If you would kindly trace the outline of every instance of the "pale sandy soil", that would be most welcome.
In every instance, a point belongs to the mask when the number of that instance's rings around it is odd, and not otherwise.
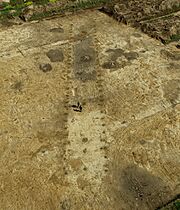
[[[165,46],[134,29],[119,23],[104,14],[97,11],[91,12],[87,11],[77,15],[12,26],[8,28],[0,27],[0,164],[0,210],[7,210],[126,210],[152,210],[170,200],[180,192],[179,143],[179,110],[180,71],[179,52],[173,45]],[[71,106],[79,101],[82,106],[82,112],[75,112]]]

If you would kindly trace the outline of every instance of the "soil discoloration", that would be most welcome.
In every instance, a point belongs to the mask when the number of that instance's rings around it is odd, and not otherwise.
[[[180,61],[180,53],[178,52],[171,52],[164,49],[162,51],[161,49],[161,54],[165,57],[172,60],[176,61]]]
[[[170,103],[175,104],[179,102],[180,88],[180,80],[178,79],[172,79],[174,80],[170,80],[163,85],[164,97],[165,97],[167,101],[172,102]]]
[[[136,204],[138,204],[140,210],[141,209],[143,208],[139,206],[148,205],[150,206],[150,209],[155,207],[164,200],[165,201],[170,194],[171,194],[170,189],[159,177],[156,177],[148,172],[148,171],[135,165],[134,166],[130,166],[123,170],[121,177],[121,185],[124,192],[124,196],[129,198],[129,201],[133,199]]]
[[[92,40],[91,38],[88,38],[84,39],[79,43],[74,46],[74,57],[75,55],[74,62],[74,72],[75,78],[83,81],[94,80],[96,79],[96,73],[95,64],[96,54],[94,49],[90,46],[92,44]]]
[[[17,91],[21,91],[23,86],[23,85],[22,81],[17,81],[16,83],[11,86],[11,88]]]
[[[168,70],[178,70],[176,71],[180,72],[180,63],[174,63],[176,62],[172,63],[174,62],[170,63],[169,62]]]
[[[48,63],[46,64],[41,64],[39,65],[39,69],[45,73],[51,71],[52,70],[52,66]]]
[[[128,61],[134,60],[138,58],[139,57],[138,53],[134,52],[128,52],[130,53],[125,53],[124,55]]]
[[[139,33],[134,33],[133,36],[137,38],[139,38],[143,36]]]
[[[120,57],[125,56],[126,59],[129,60],[133,60],[138,58],[138,53],[131,51],[133,52],[126,52],[122,49],[120,48],[116,48],[118,49],[109,49],[105,52],[111,53],[111,59],[115,61]]]
[[[129,65],[129,63],[124,61],[123,61],[120,63],[116,62],[118,61],[111,61],[113,60],[106,62],[102,65],[102,68],[106,69],[110,69],[111,72],[125,67],[125,66]]]
[[[131,165],[126,168],[125,168],[116,174],[115,173],[114,182],[114,191],[117,202],[117,206],[122,204],[118,203],[118,199],[122,200],[123,199],[126,204],[126,209],[137,209],[135,210],[144,209],[152,210],[161,205],[169,198],[170,198],[172,194],[170,189],[168,185],[164,183],[162,179],[153,175],[145,169],[141,168],[136,165]]]
[[[61,210],[70,210],[71,208],[71,201],[67,199],[66,199],[62,202],[61,203]]]
[[[51,62],[62,62],[64,60],[64,56],[62,50],[56,49],[52,49],[50,50],[46,53],[46,54],[48,58],[49,58]]]
[[[116,48],[118,49],[108,49],[106,52],[110,54],[109,61],[105,62],[102,66],[102,68],[107,69],[111,69],[111,71],[123,68],[128,65],[131,65],[131,61],[132,61],[138,58],[139,57],[138,53],[131,51],[133,52],[126,52],[122,49],[120,48]],[[118,62],[117,59],[122,57],[124,57],[127,61],[122,60],[121,62]]]
[[[110,62],[106,62],[101,66],[105,69],[116,69],[120,66],[119,65],[116,61],[108,61]]]
[[[56,27],[58,28],[53,28],[49,30],[50,32],[57,33],[64,33],[64,29],[60,27]]]

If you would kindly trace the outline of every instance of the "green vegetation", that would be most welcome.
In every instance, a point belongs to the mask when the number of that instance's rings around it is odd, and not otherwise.
[[[17,16],[21,14],[22,13],[22,9],[30,5],[31,4],[32,4],[31,2],[27,2],[23,4],[15,4],[15,5],[3,2],[2,6],[3,8],[4,9],[0,10],[0,19],[5,19],[3,18],[7,19],[9,17],[13,16]]]
[[[31,18],[31,20],[35,20],[51,16],[55,14],[63,14],[66,12],[74,12],[81,9],[87,9],[96,7],[100,6],[105,3],[110,2],[110,0],[89,0],[85,2],[82,1],[74,3],[68,3],[67,5],[60,8],[58,7],[48,10],[48,6],[46,11],[39,13],[34,13]],[[19,4],[20,0],[16,0],[11,0],[11,4],[7,3],[3,3],[2,5],[3,9],[0,10],[0,19],[4,18],[8,18],[8,16],[18,16],[23,13],[23,9],[31,5],[43,5],[46,7],[47,4],[50,3],[55,3],[61,0],[38,0],[35,2],[29,1]],[[18,1],[17,5],[16,3]]]
[[[170,35],[170,39],[165,41],[165,44],[170,44],[168,43],[179,41],[180,39],[180,34],[175,34],[171,36]]]
[[[177,199],[169,203],[163,207],[161,208],[156,209],[158,210],[180,210],[180,199]]]
[[[177,210],[180,210],[180,199],[178,202],[177,200],[174,204]]]
[[[105,3],[109,2],[111,0],[90,0],[85,2],[81,2],[70,4],[69,4],[61,8],[52,9],[48,11],[41,13],[39,13],[33,14],[31,18],[29,19],[31,20],[35,20],[40,19],[54,15],[60,14],[64,14],[66,12],[73,12],[83,9],[87,9],[96,7],[100,6]]]
[[[171,41],[179,41],[180,39],[180,34],[175,34],[170,37]]]

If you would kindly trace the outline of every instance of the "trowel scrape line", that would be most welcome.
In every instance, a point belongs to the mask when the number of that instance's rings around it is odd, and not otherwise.
[[[0,52],[0,57],[5,58],[9,58],[21,55],[23,54],[25,56],[28,54],[36,52],[39,52],[39,50],[44,48],[44,49],[55,46],[63,46],[71,42],[70,41],[68,38],[68,40],[58,41],[59,42],[50,43],[42,45],[39,45],[35,47],[31,47],[31,48],[23,46],[21,48],[21,46],[17,48],[15,49],[17,50],[11,50],[7,52],[7,50],[3,52]]]
[[[72,46],[70,42],[67,46],[67,57],[66,64],[67,68],[63,70],[64,72],[64,73],[66,80],[65,92],[64,109],[64,113],[66,124],[65,131],[64,129],[65,133],[65,134],[67,138],[67,140],[66,145],[70,143],[68,140],[68,132],[69,134],[68,126],[69,110],[70,98],[72,86],[72,84],[71,80],[72,80],[71,76],[72,60],[73,60],[72,55]],[[70,25],[70,37],[72,37],[72,25]]]

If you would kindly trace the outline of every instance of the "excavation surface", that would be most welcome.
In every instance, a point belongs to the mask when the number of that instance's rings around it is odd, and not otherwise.
[[[165,46],[143,34],[139,31],[119,23],[104,14],[97,11],[91,12],[86,11],[80,14],[4,28],[0,29],[0,135],[0,209],[5,210],[45,210],[151,210],[161,206],[176,196],[180,192],[179,143],[179,127],[180,57],[179,49],[172,46]]]

